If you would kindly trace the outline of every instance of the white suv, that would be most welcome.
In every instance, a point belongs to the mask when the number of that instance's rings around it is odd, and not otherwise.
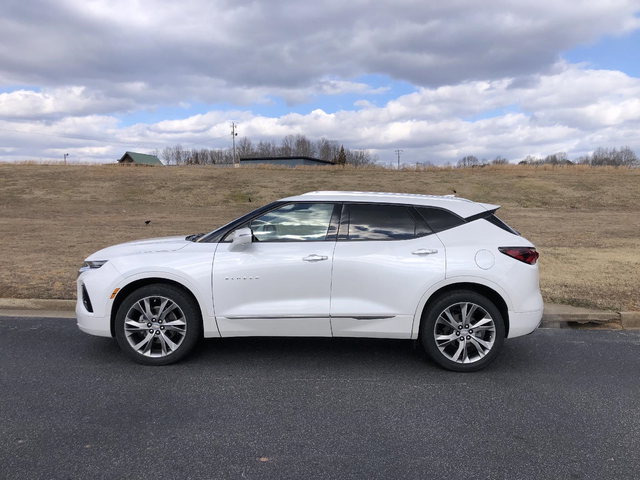
[[[504,339],[530,334],[541,322],[543,307],[538,278],[537,253],[533,245],[495,216],[498,207],[449,196],[351,192],[312,192],[268,204],[208,234],[137,241],[106,248],[88,257],[78,276],[78,328],[90,334],[116,338],[122,349],[133,359],[144,364],[165,365],[183,358],[201,337],[265,336],[357,337],[420,339],[429,355],[443,367],[460,372],[480,369],[496,358]]]

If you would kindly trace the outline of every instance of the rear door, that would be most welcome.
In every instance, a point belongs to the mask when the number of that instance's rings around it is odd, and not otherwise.
[[[344,204],[334,256],[331,292],[331,323],[333,336],[396,338],[410,339],[415,311],[420,299],[431,286],[445,278],[445,250],[442,243],[412,206],[376,204]]]
[[[221,336],[331,336],[330,321],[330,298],[331,270],[340,208],[331,203],[298,202],[281,206],[252,220],[250,224],[239,227],[249,226],[253,233],[253,242],[240,251],[230,251],[230,243],[224,241],[219,244],[214,257],[213,276],[214,309]],[[232,238],[232,231],[226,238]]]

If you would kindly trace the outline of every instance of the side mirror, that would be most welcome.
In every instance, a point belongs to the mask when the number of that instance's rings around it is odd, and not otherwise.
[[[239,251],[243,250],[245,246],[251,244],[253,235],[251,228],[242,228],[235,231],[233,238],[232,243],[229,249],[231,251]]]

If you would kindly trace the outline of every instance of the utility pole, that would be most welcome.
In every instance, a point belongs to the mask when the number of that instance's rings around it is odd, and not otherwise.
[[[232,122],[231,126],[232,130],[231,131],[233,143],[233,162],[235,168],[236,164],[236,151],[235,138],[237,135],[236,131],[235,131],[237,126],[235,122]]]
[[[64,165],[67,165],[67,158],[69,155],[70,154],[66,153],[64,155]]]
[[[395,150],[395,152],[397,155],[397,168],[399,171],[400,167],[400,157],[402,152],[403,154],[403,150],[399,149]]]

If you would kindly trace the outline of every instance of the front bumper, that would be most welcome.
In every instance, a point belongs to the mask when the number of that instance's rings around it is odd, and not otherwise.
[[[509,311],[509,333],[508,338],[514,338],[530,334],[538,328],[541,323],[543,314],[543,308],[537,311],[520,313]]]
[[[107,337],[111,337],[110,321],[110,317],[99,317],[89,313],[85,309],[80,300],[76,307],[76,315],[78,328],[84,332],[93,335]]]
[[[110,317],[112,301],[110,297],[115,288],[124,279],[110,262],[99,268],[85,271],[80,274],[77,281],[77,295],[76,314],[79,329],[86,333],[99,336],[111,337]],[[83,288],[86,289],[86,293],[91,307],[88,311],[83,302]]]

